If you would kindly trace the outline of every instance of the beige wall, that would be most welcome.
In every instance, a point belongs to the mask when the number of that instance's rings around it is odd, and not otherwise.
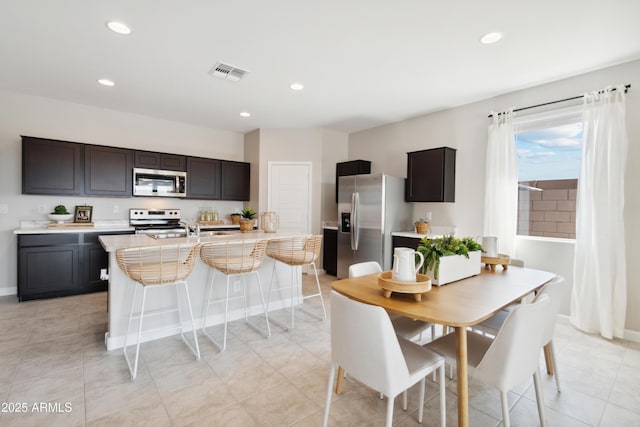
[[[325,203],[328,197],[327,192],[335,191],[335,186],[330,188],[329,177],[333,169],[333,181],[335,181],[335,162],[345,160],[347,152],[347,134],[318,128],[312,129],[262,129],[250,133],[245,136],[245,146],[247,161],[251,161],[253,170],[259,170],[255,175],[257,180],[257,193],[253,192],[253,181],[250,206],[259,211],[266,211],[268,207],[269,162],[281,161],[312,162],[312,216],[311,221],[313,233],[321,233],[321,220],[328,220],[323,215],[333,215],[334,220],[337,216],[337,209],[333,200],[333,210],[330,204]]]
[[[456,177],[456,203],[414,203],[414,218],[422,216],[426,210],[433,211],[433,223],[437,225],[453,225],[458,227],[458,235],[482,235],[485,165],[485,154],[487,139],[488,115],[491,110],[499,111],[511,107],[522,107],[575,96],[588,91],[601,89],[608,85],[632,83],[633,87],[627,95],[627,125],[629,141],[628,158],[626,173],[626,204],[625,211],[628,296],[627,329],[640,332],[640,312],[635,308],[640,302],[640,263],[635,261],[640,255],[640,247],[634,244],[640,237],[640,193],[635,188],[640,179],[640,108],[640,60],[629,63],[477,102],[452,109],[352,134],[349,139],[349,159],[371,159],[373,171],[406,177],[406,152],[416,150],[445,146],[457,148]],[[572,283],[573,243],[526,239],[519,239],[515,256],[525,258],[526,266],[551,270],[563,275]],[[568,304],[564,304],[563,311],[568,314]]]
[[[138,115],[119,112],[44,98],[0,91],[0,186],[0,204],[8,204],[8,214],[0,214],[0,295],[15,294],[17,289],[17,240],[12,230],[19,228],[21,220],[47,220],[46,214],[39,212],[40,207],[49,213],[56,204],[63,204],[71,208],[76,205],[88,204],[94,206],[93,215],[94,220],[118,219],[127,220],[129,208],[182,208],[185,218],[193,218],[200,206],[214,206],[223,214],[229,213],[243,203],[239,202],[190,201],[177,199],[135,198],[112,198],[21,195],[21,135],[25,135],[110,146],[122,147],[241,161],[244,157],[243,134],[220,131]],[[119,212],[114,213],[116,205]]]

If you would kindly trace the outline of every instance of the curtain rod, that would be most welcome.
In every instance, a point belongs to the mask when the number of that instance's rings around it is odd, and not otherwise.
[[[535,105],[514,109],[513,112],[516,112],[525,110],[554,104],[568,101],[580,99],[584,97],[584,93],[583,95],[552,101]],[[631,86],[631,84],[626,84],[624,93],[627,93]],[[487,118],[492,118],[494,114],[489,114]],[[500,112],[501,113],[496,113],[499,115],[504,114]],[[612,91],[616,90],[615,86]],[[602,94],[602,91],[598,92]]]

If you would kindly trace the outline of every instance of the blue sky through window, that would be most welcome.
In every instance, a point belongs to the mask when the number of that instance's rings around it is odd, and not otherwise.
[[[582,146],[582,123],[573,123],[559,126],[516,133],[515,137],[518,160],[518,181],[546,180],[573,179],[579,178]]]

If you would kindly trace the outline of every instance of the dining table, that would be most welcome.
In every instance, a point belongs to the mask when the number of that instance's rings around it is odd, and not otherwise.
[[[480,274],[441,286],[434,286],[417,301],[413,294],[405,293],[393,293],[387,298],[379,285],[379,273],[334,281],[331,287],[336,291],[357,301],[382,307],[391,313],[423,321],[435,323],[455,329],[456,339],[457,395],[458,405],[458,426],[469,426],[467,346],[467,329],[482,322],[507,306],[520,300],[527,295],[538,290],[555,277],[554,273],[529,268],[511,266],[507,269],[481,269]],[[341,369],[337,376],[336,393],[341,393],[344,374]],[[548,371],[552,372],[551,362],[547,359]]]

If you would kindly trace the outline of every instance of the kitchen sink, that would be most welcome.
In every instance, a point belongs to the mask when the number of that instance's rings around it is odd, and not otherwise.
[[[188,233],[184,232],[174,232],[172,233],[165,233],[151,234],[147,234],[151,237],[155,239],[179,238],[186,238]]]
[[[234,234],[233,233],[225,231],[208,231],[204,232],[200,232],[200,237],[220,236],[230,235]]]

